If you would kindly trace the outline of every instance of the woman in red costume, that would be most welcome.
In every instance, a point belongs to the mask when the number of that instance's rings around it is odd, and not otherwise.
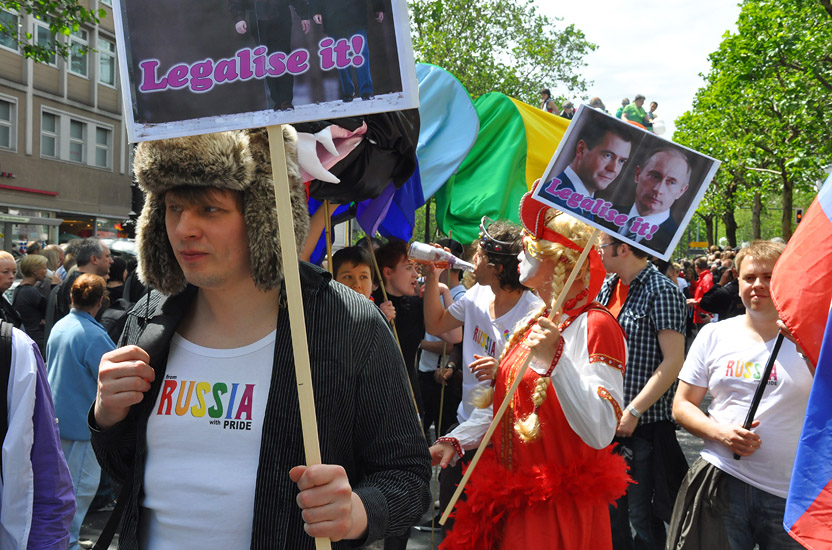
[[[626,345],[622,329],[605,308],[593,300],[606,276],[597,251],[593,250],[568,293],[566,302],[553,323],[547,317],[547,308],[516,329],[501,358],[494,378],[493,401],[497,410],[530,352],[532,360],[490,443],[465,489],[466,500],[457,504],[454,527],[440,547],[444,550],[529,549],[598,550],[612,547],[608,506],[625,492],[629,479],[623,457],[613,453],[610,446],[621,412]],[[591,228],[568,215],[537,202],[528,193],[521,203],[521,217],[526,230],[520,268],[521,283],[535,290],[547,305],[554,303],[591,234]],[[435,463],[447,464],[451,456],[460,454],[458,442],[443,437],[430,449]],[[483,396],[483,406],[491,402],[491,396]]]

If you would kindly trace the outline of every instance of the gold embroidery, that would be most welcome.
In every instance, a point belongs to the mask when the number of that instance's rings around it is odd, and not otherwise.
[[[620,421],[622,414],[622,410],[620,406],[607,389],[600,385],[597,389],[597,394],[603,399],[607,400],[612,406],[617,420]]]
[[[624,363],[613,357],[603,354],[597,353],[595,354],[591,354],[589,358],[589,363],[592,364],[597,362],[601,362],[610,367],[619,370],[623,374],[625,371],[625,367]]]

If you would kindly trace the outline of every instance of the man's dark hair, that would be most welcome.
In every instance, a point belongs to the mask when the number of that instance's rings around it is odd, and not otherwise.
[[[408,247],[407,243],[399,239],[391,238],[388,242],[380,247],[376,251],[376,260],[380,271],[386,267],[393,269],[403,260],[407,258],[408,251]]]
[[[109,281],[115,281],[124,282],[125,278],[127,269],[127,265],[125,260],[120,257],[114,257],[112,263],[110,267],[109,276]]]
[[[346,263],[357,265],[367,265],[373,274],[373,262],[369,251],[363,247],[355,246],[343,248],[335,252],[332,257],[332,262],[333,272],[337,278],[340,267]]]
[[[646,98],[645,96],[641,94],[637,94],[634,99],[634,101],[637,101],[641,99],[641,100],[645,100]]]
[[[584,141],[588,149],[594,149],[604,138],[607,133],[610,133],[629,143],[633,141],[634,137],[627,127],[616,123],[604,117],[602,119],[584,126],[578,137],[579,141]]]
[[[100,258],[103,252],[102,246],[98,238],[94,237],[88,237],[79,242],[75,251],[76,262],[78,267],[83,267],[89,264],[93,255]]]
[[[612,246],[613,247],[612,254],[613,256],[617,256],[617,249],[619,245],[626,244],[634,257],[642,259],[646,259],[648,257],[648,253],[627,243],[626,243],[615,237],[610,236],[610,240],[614,243]]]
[[[493,239],[510,244],[507,251],[500,253],[490,252],[484,248],[489,264],[502,267],[498,274],[501,289],[510,291],[524,289],[519,280],[519,274],[517,269],[519,262],[517,256],[522,249],[523,234],[520,226],[504,220],[493,221],[486,229],[488,233]]]
[[[703,256],[701,256],[695,260],[695,267],[700,270],[707,270],[709,267],[707,258]]]

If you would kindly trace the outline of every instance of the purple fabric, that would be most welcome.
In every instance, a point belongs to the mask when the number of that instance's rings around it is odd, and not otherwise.
[[[68,468],[64,459],[50,390],[48,385],[46,371],[41,354],[33,344],[33,352],[38,362],[35,404],[33,418],[34,439],[31,458],[33,470],[34,499],[33,512],[28,548],[33,549],[67,549],[69,542],[69,527],[75,512],[75,501],[72,482]]]
[[[360,202],[357,206],[356,219],[366,234],[375,235],[392,202],[396,189],[394,184],[390,183],[382,192],[378,197]]]

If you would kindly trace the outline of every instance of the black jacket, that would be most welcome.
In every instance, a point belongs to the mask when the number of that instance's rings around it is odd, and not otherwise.
[[[344,541],[332,544],[334,549],[343,549],[407,531],[423,515],[429,503],[430,458],[407,387],[401,357],[385,320],[369,300],[333,281],[328,273],[308,264],[301,264],[301,281],[321,449],[323,463],[343,465],[354,491],[361,497],[368,515],[368,535],[366,541]],[[304,457],[287,307],[279,308],[273,372],[262,437],[256,485],[251,549],[313,550],[315,541],[304,532],[300,510],[296,504],[297,487],[288,477],[289,468],[304,463]],[[132,480],[133,484],[121,526],[120,549],[137,549],[138,505],[143,482],[148,417],[154,408],[163,381],[171,338],[198,291],[190,286],[177,296],[165,297],[156,291],[141,299],[131,311],[120,344],[136,343],[149,353],[156,378],[142,402],[134,406],[125,420],[105,432],[97,430],[90,410],[93,448],[103,469],[120,484]],[[205,521],[222,521],[222,506],[218,506],[218,516]]]

